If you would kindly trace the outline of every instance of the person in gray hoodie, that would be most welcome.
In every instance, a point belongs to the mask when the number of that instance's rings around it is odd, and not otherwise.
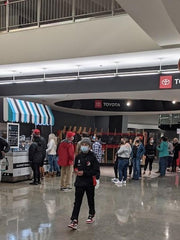
[[[121,144],[119,150],[117,151],[118,161],[119,177],[119,182],[117,184],[119,185],[126,184],[127,174],[127,170],[129,162],[130,155],[132,150],[130,145],[123,137],[121,140]]]

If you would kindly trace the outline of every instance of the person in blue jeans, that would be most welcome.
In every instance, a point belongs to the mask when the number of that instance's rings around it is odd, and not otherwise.
[[[159,152],[159,163],[160,177],[161,177],[165,176],[167,165],[169,154],[168,149],[168,145],[167,138],[163,136],[162,136],[160,140],[161,140],[161,142],[159,146],[158,145],[157,149]]]
[[[135,180],[139,180],[139,179],[141,175],[141,161],[142,157],[145,152],[145,149],[139,138],[136,138],[132,149],[133,167],[133,179]]]
[[[122,185],[120,184],[126,184],[127,174],[127,167],[128,169],[130,155],[132,150],[130,145],[126,140],[122,138],[121,140],[121,144],[119,150],[117,151],[118,161],[119,178],[119,182],[116,184],[120,185],[118,184]]]
[[[46,150],[48,158],[48,162],[50,166],[49,170],[49,174],[52,176],[54,176],[54,172],[52,171],[56,171],[58,175],[59,173],[60,175],[60,170],[58,165],[57,162],[56,150],[57,148],[57,139],[55,135],[55,134],[52,133],[50,134],[49,135],[47,147],[49,147]]]

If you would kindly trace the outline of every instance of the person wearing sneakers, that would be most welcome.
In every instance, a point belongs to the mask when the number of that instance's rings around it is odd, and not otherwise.
[[[123,137],[121,140],[121,144],[119,149],[117,153],[118,157],[118,161],[119,177],[119,182],[116,183],[119,185],[126,184],[127,174],[127,170],[129,162],[130,155],[132,150],[130,145]]]
[[[66,135],[66,139],[62,140],[58,148],[58,165],[61,166],[61,185],[60,190],[63,191],[70,191],[72,187],[72,180],[73,168],[75,152],[74,150],[74,146],[72,142],[74,138],[75,133],[70,131],[68,131]]]
[[[114,170],[114,173],[115,177],[110,180],[114,183],[118,183],[119,182],[118,175],[118,157],[116,152],[114,159],[113,164],[114,162],[114,168],[113,166]]]
[[[50,165],[49,172],[50,176],[54,177],[54,173],[56,171],[58,176],[60,173],[60,169],[58,164],[57,163],[56,157],[57,141],[57,136],[56,138],[55,134],[51,133],[52,134],[49,134],[47,147],[46,151],[49,165]],[[53,171],[54,169],[54,172]]]
[[[78,225],[78,219],[81,206],[84,194],[86,192],[88,202],[89,210],[89,215],[86,221],[87,225],[94,222],[95,210],[95,204],[94,200],[95,192],[96,179],[99,179],[100,174],[99,163],[96,158],[94,154],[91,150],[91,140],[88,138],[83,138],[80,143],[80,153],[75,157],[74,171],[76,175],[75,186],[75,198],[74,207],[72,212],[71,221],[68,227],[72,229],[76,230]]]

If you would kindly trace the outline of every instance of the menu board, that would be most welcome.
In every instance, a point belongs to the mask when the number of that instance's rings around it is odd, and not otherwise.
[[[19,146],[19,124],[17,123],[7,123],[7,140],[11,148],[18,148]]]

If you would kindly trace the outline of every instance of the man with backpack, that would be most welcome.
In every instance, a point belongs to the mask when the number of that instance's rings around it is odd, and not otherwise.
[[[40,167],[44,166],[43,165],[46,154],[46,143],[44,138],[40,136],[40,130],[38,129],[34,129],[33,134],[32,143],[29,148],[29,161],[33,171],[33,177],[34,181],[29,184],[36,185],[37,185],[41,183],[40,180]]]

